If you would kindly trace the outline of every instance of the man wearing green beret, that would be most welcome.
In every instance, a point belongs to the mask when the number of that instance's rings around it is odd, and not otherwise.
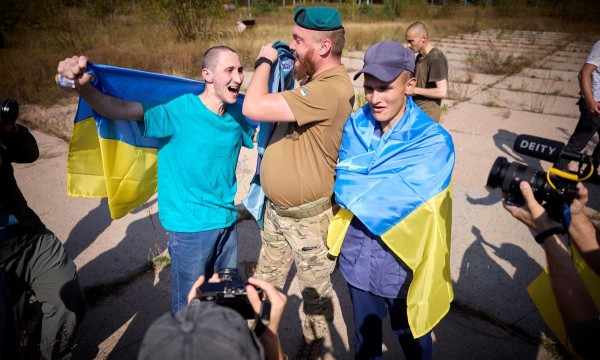
[[[270,43],[262,47],[255,63],[256,70],[247,90],[243,110],[244,116],[257,121],[277,123],[261,162],[260,175],[261,185],[268,200],[264,217],[264,228],[261,232],[262,246],[255,275],[282,289],[291,265],[295,261],[306,316],[303,325],[304,342],[298,358],[316,358],[330,322],[333,320],[332,288],[330,277],[336,261],[328,258],[326,243],[328,225],[338,207],[332,200],[334,174],[343,127],[352,110],[354,102],[354,91],[346,69],[341,63],[341,56],[345,41],[345,34],[340,15],[336,9],[327,7],[300,7],[295,11],[293,37],[290,48],[295,54],[294,74],[300,84],[299,88],[278,93],[268,93],[268,84],[271,67],[277,58],[277,52]]]

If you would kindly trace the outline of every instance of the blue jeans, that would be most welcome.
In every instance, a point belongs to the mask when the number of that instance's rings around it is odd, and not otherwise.
[[[187,305],[187,296],[193,285],[200,275],[205,275],[208,279],[217,269],[232,268],[237,267],[237,232],[235,224],[227,228],[198,232],[169,232],[169,241],[168,248],[171,259],[172,287],[172,309],[173,315]]]
[[[355,327],[355,359],[382,359],[382,329],[383,321],[389,309],[391,328],[398,339],[407,360],[416,359],[432,359],[433,350],[431,332],[421,337],[414,339],[409,327],[407,315],[406,299],[396,298],[386,298],[378,296],[370,292],[361,290],[348,284],[349,291],[353,307]]]

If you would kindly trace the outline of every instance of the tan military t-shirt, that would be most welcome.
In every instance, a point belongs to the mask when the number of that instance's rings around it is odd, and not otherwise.
[[[352,110],[354,101],[354,91],[347,72],[342,64],[323,72],[303,86],[281,93],[296,117],[296,122],[277,124],[272,137],[262,159],[260,175],[261,185],[268,199],[278,206],[285,208],[299,206],[332,195],[334,179],[334,169],[336,165],[343,127]]]

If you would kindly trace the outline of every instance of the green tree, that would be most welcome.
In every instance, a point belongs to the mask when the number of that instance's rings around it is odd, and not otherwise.
[[[382,11],[383,15],[391,17],[396,17],[401,15],[405,10],[411,1],[409,0],[383,0],[383,6]]]
[[[218,26],[218,22],[224,17],[225,10],[224,9],[225,0],[156,0],[162,10],[168,18],[170,24],[174,29],[177,35],[180,40],[193,40],[199,38],[213,38],[221,33]]]

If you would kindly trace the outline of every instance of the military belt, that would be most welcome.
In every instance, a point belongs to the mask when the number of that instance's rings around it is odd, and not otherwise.
[[[332,197],[327,197],[305,204],[301,205],[297,207],[285,208],[281,208],[270,202],[272,208],[278,215],[282,217],[286,217],[296,219],[301,219],[316,216],[322,213],[328,209],[332,207]]]

